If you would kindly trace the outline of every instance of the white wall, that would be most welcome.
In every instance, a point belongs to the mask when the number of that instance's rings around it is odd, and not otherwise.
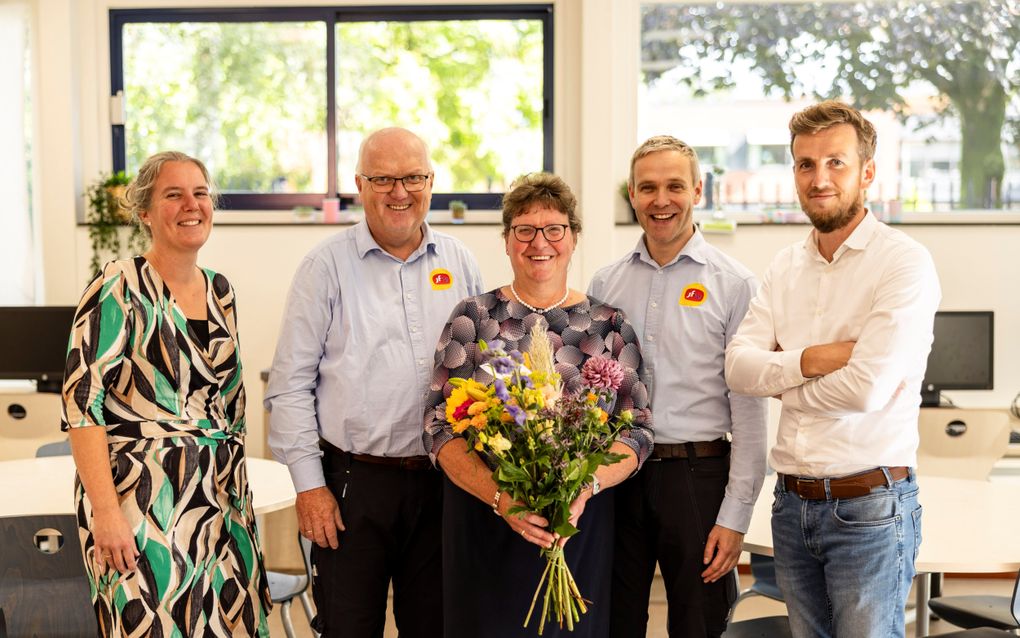
[[[630,226],[616,227],[613,222],[622,205],[615,186],[626,174],[630,153],[636,144],[637,0],[556,0],[555,169],[577,188],[586,228],[572,266],[571,286],[584,289],[591,274],[600,266],[625,253],[636,241],[640,230]],[[89,246],[86,230],[74,222],[82,207],[81,184],[110,166],[107,96],[109,92],[106,9],[128,4],[101,0],[36,0],[38,81],[42,97],[37,103],[38,143],[34,165],[38,168],[47,303],[74,303],[88,276]],[[1020,335],[1012,329],[1020,324],[1020,296],[1016,282],[1020,226],[905,226],[905,230],[931,249],[943,283],[944,309],[991,309],[996,311],[996,391],[949,393],[963,406],[1005,406],[1020,387]],[[242,343],[250,405],[251,452],[261,453],[262,427],[260,371],[270,365],[284,297],[296,264],[309,248],[336,229],[306,225],[266,226],[219,225],[200,257],[203,264],[227,274],[238,291]],[[745,226],[730,236],[710,236],[710,240],[760,274],[778,249],[804,237],[806,226]],[[462,238],[478,256],[487,286],[494,287],[510,279],[498,226],[444,226],[440,229]],[[129,6],[160,6],[155,0],[139,0]],[[186,6],[200,3],[177,1],[169,5]]]

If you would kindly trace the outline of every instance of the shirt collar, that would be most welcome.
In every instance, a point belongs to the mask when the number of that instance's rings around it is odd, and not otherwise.
[[[833,257],[833,262],[848,250],[864,250],[879,229],[879,222],[872,213],[866,209],[863,219],[836,251]],[[822,258],[817,245],[817,229],[812,229],[805,241],[804,247],[809,254]]]
[[[658,268],[671,266],[675,264],[683,257],[687,257],[696,262],[703,265],[709,263],[706,254],[707,243],[702,233],[695,224],[694,233],[674,259],[663,266],[659,265],[650,255],[646,246],[644,234],[640,237],[632,252],[632,257]]]
[[[364,218],[353,227],[355,246],[360,259],[364,259],[367,254],[374,251],[378,251],[384,254],[389,255],[376,241],[370,231],[366,220]],[[422,227],[424,235],[421,244],[408,257],[405,261],[409,263],[415,260],[429,250],[436,251],[436,241],[435,236],[429,225],[423,221]]]

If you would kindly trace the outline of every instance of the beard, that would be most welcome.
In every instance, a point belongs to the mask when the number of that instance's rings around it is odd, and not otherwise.
[[[829,233],[846,227],[863,209],[863,198],[859,194],[855,199],[845,204],[828,214],[822,212],[812,211],[809,207],[801,206],[816,230],[822,233]]]

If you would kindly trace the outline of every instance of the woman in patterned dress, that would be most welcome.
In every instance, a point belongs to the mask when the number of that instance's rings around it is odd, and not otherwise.
[[[579,391],[581,366],[594,355],[618,360],[626,374],[617,396],[613,411],[629,409],[635,414],[635,426],[612,446],[612,451],[626,455],[624,461],[599,468],[592,486],[585,489],[572,506],[574,524],[581,530],[566,545],[566,558],[582,592],[592,603],[571,634],[555,626],[545,626],[545,636],[608,637],[609,587],[611,579],[613,536],[612,492],[602,492],[635,472],[651,450],[652,438],[648,392],[641,378],[641,353],[635,333],[620,311],[567,287],[567,271],[581,227],[573,194],[561,178],[544,173],[526,175],[513,184],[503,203],[503,236],[515,279],[508,285],[458,304],[440,338],[425,419],[424,446],[446,474],[443,519],[444,634],[446,638],[515,638],[535,635],[539,624],[534,618],[526,631],[521,628],[546,561],[535,546],[548,547],[558,539],[547,529],[547,521],[536,514],[508,515],[508,509],[520,504],[498,490],[490,466],[453,432],[445,416],[445,401],[451,390],[450,377],[472,378],[487,385],[493,379],[479,366],[478,340],[504,342],[506,350],[528,351],[532,326],[545,325],[555,352],[556,368],[567,392]]]
[[[85,290],[76,313],[70,341],[63,390],[63,428],[68,429],[77,470],[75,500],[84,560],[101,636],[269,636],[267,618],[271,605],[244,462],[245,396],[242,382],[233,288],[222,275],[196,266],[198,252],[208,238],[212,225],[213,199],[208,172],[202,162],[181,153],[168,152],[149,157],[126,192],[126,202],[151,237],[151,249],[142,256],[109,262]]]

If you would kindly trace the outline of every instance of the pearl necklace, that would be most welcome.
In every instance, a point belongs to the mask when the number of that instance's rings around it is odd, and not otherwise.
[[[557,302],[545,308],[538,308],[523,301],[515,289],[513,281],[511,282],[509,288],[515,300],[524,306],[534,313],[543,314],[560,306],[566,301],[571,290],[567,287],[566,291],[561,299]]]

